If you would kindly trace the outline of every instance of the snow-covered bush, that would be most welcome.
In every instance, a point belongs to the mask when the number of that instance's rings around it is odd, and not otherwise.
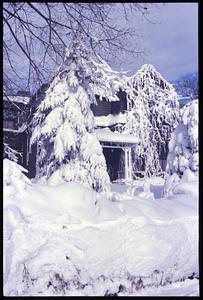
[[[181,118],[180,122],[172,134],[171,139],[169,143],[169,153],[167,159],[167,166],[166,170],[169,175],[166,181],[165,188],[165,194],[168,195],[172,192],[173,188],[177,185],[180,179],[185,182],[189,182],[197,180],[198,176],[199,168],[199,157],[198,134],[198,100],[194,100],[188,104],[181,109]]]
[[[29,178],[24,175],[23,172],[27,173],[28,171],[20,165],[15,162],[8,159],[4,159],[3,162],[3,185],[6,186],[10,186],[14,188],[14,191],[21,192],[25,189],[27,184],[31,184]]]
[[[170,139],[171,133],[177,124],[179,117],[179,106],[176,93],[172,85],[167,82],[155,69],[151,64],[145,64],[136,74],[128,79],[126,91],[128,104],[130,109],[126,128],[128,132],[134,134],[140,138],[141,143],[134,148],[134,172],[142,170],[144,174],[149,176],[158,174],[161,170],[160,159],[166,159],[168,148],[168,143]]]
[[[86,47],[82,35],[78,34],[73,39],[72,45],[67,50],[63,64],[47,90],[45,98],[39,106],[33,121],[34,129],[30,143],[38,142],[39,150],[37,161],[38,168],[38,177],[46,176],[49,184],[53,185],[61,183],[65,181],[72,181],[79,182],[97,191],[107,191],[109,188],[110,180],[107,172],[105,159],[103,155],[102,148],[94,132],[94,120],[90,105],[95,102],[95,92],[100,98],[105,97],[110,101],[118,101],[116,93],[122,85],[118,78],[117,73],[112,71],[108,65],[101,60],[97,63],[92,59],[90,54]]]

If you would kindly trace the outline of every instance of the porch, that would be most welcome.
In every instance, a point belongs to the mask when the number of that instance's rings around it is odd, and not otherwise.
[[[108,129],[97,129],[96,132],[98,138],[102,146],[104,155],[106,160],[107,168],[111,181],[121,180],[126,183],[131,183],[133,179],[132,174],[132,148],[138,143],[138,139],[134,136],[129,134],[124,134],[116,132],[113,132]]]

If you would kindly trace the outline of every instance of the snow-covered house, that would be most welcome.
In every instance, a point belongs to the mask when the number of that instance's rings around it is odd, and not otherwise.
[[[18,92],[17,95],[5,96],[3,98],[3,138],[4,144],[9,145],[13,149],[18,152],[18,162],[25,167],[28,167],[29,161],[29,136],[28,121],[30,114],[30,96],[28,92]]]
[[[101,102],[97,96],[97,104],[92,104],[91,107],[94,115],[95,127],[95,132],[99,141],[102,146],[104,155],[106,160],[107,168],[111,181],[118,180],[120,179],[126,182],[130,182],[132,179],[132,159],[131,150],[133,146],[135,146],[138,141],[138,138],[132,135],[121,133],[120,129],[126,123],[128,106],[126,97],[125,92],[118,92],[118,97],[119,101],[114,101],[110,102],[104,98]],[[29,157],[30,162],[28,168],[29,173],[27,174],[31,177],[35,176],[36,172],[36,167],[37,145],[32,145],[32,149],[30,150]],[[46,84],[41,87],[31,99],[31,103],[33,107],[37,107],[39,103],[43,100],[45,96],[45,92],[50,85]]]
[[[98,100],[96,104],[92,105],[92,110],[95,117],[95,125],[96,129],[95,131],[100,142],[102,146],[104,155],[106,160],[107,168],[111,181],[118,180],[122,180],[126,182],[131,182],[133,178],[132,177],[132,147],[138,143],[138,139],[136,136],[122,133],[121,130],[122,126],[126,124],[127,118],[127,110],[129,109],[125,92],[120,91],[118,94],[120,101],[110,102],[105,99],[101,100],[103,101]]]
[[[151,169],[152,161],[156,162],[153,157],[156,147],[161,149],[155,158],[159,159],[160,167],[164,171],[167,152],[167,144],[170,137],[170,133],[177,122],[177,113],[178,109],[177,95],[171,85],[150,65],[144,65],[134,76],[130,77],[124,76],[125,85],[121,91],[121,88],[117,89],[117,101],[108,99],[105,95],[96,96],[97,103],[90,106],[94,116],[95,132],[102,147],[106,162],[107,168],[111,181],[120,180],[127,182],[131,182],[135,176],[143,176],[142,173],[150,173]],[[28,176],[31,178],[36,176],[37,152],[37,143],[28,148],[28,142],[31,136],[31,131],[24,130],[26,146],[23,151],[23,164],[29,171]],[[30,105],[32,108],[31,115],[33,115],[38,105],[44,100],[49,84],[45,84],[30,98]],[[152,142],[153,135],[152,120],[153,124],[158,122],[155,134],[155,142]],[[160,142],[156,138],[156,132],[159,130],[158,125],[160,125],[160,130],[159,134],[162,138],[160,146],[156,143]],[[164,157],[162,157],[163,147],[165,147]],[[142,157],[137,163],[136,158]],[[141,155],[145,150],[145,156]],[[98,91],[93,91],[96,95]],[[5,131],[9,131],[5,126]],[[161,162],[164,162],[162,167]]]
[[[151,64],[146,64],[131,77],[124,76],[125,83],[123,90],[118,92],[119,101],[115,101],[109,102],[108,99],[98,100],[96,105],[92,105],[92,109],[95,117],[95,125],[98,138],[102,145],[108,168],[111,180],[122,179],[126,181],[130,181],[136,176],[154,175],[159,173],[165,171],[167,152],[168,154],[168,144],[172,130],[177,125],[179,114],[179,105],[177,99],[177,94],[171,84],[167,82],[155,68]]]

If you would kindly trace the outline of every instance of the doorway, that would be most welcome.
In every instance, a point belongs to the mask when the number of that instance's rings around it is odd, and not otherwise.
[[[111,148],[103,147],[103,153],[105,157],[107,166],[107,170],[111,181],[113,181],[119,179],[120,163],[121,156],[122,150],[121,148]]]

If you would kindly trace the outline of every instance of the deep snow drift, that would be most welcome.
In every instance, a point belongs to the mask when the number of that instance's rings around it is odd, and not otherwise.
[[[17,167],[15,163],[4,159],[4,296],[41,295],[97,295],[101,296],[114,294],[121,295],[198,295],[198,279],[188,280],[189,277],[198,277],[199,272],[198,261],[198,185],[197,181],[190,182],[190,189],[179,188],[178,193],[166,199],[157,197],[156,183],[160,190],[160,182],[156,182],[156,178],[150,182],[145,181],[132,187],[127,187],[118,193],[115,190],[107,194],[99,194],[76,183],[66,183],[56,186],[48,186],[37,183],[30,183]]]

